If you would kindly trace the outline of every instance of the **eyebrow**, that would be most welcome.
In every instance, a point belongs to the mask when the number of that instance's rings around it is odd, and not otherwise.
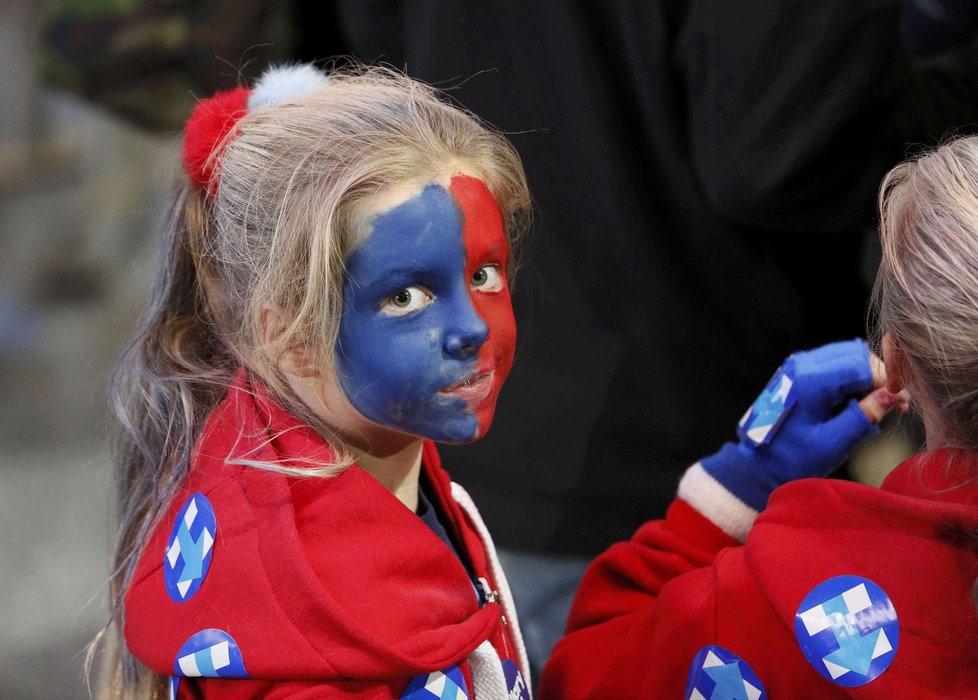
[[[412,283],[416,281],[427,274],[434,272],[434,269],[430,267],[407,267],[397,266],[380,271],[376,274],[372,274],[366,279],[358,281],[352,280],[360,290],[370,290],[382,285]]]

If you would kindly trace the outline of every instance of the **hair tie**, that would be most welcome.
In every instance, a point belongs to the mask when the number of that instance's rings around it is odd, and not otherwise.
[[[247,102],[250,89],[240,87],[231,90],[219,92],[197,104],[185,127],[182,162],[186,172],[197,185],[205,189],[212,198],[216,197],[218,184],[216,173],[221,153],[219,147],[223,145],[227,135],[247,112]]]
[[[241,87],[219,92],[197,104],[186,124],[184,135],[182,162],[185,170],[195,184],[206,190],[211,198],[217,197],[220,159],[229,135],[245,114],[276,105],[310,94],[327,82],[328,77],[310,64],[270,67],[257,81],[252,89]]]

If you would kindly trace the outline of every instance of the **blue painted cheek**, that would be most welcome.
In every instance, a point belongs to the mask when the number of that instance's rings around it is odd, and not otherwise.
[[[411,328],[391,328],[389,324],[367,322],[347,317],[341,329],[340,341],[344,350],[341,362],[341,385],[352,405],[364,416],[374,422],[407,433],[447,442],[462,442],[474,438],[478,427],[476,417],[461,399],[439,395],[439,391],[465,378],[467,365],[445,362],[442,349],[445,344],[445,332],[435,323],[414,323]],[[354,345],[357,349],[351,352],[346,349]]]
[[[467,442],[476,436],[479,422],[463,400],[438,393],[473,373],[477,352],[489,332],[469,300],[459,211],[450,194],[440,186],[429,186],[415,197],[375,219],[372,233],[347,261],[347,281],[344,287],[344,314],[340,326],[338,355],[341,385],[351,404],[367,419],[398,431],[446,442]],[[394,318],[379,310],[385,298],[402,287],[420,283],[432,288],[436,300],[416,313]]]

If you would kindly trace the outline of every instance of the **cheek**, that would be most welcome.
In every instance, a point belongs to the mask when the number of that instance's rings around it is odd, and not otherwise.
[[[369,394],[378,398],[403,399],[414,390],[419,390],[427,384],[439,382],[438,367],[432,360],[441,341],[435,329],[396,329],[378,319],[365,319],[356,314],[348,314],[341,323],[340,332],[340,363],[345,375],[343,385],[352,400]]]
[[[477,312],[486,324],[489,330],[487,341],[479,351],[479,358],[485,360],[493,360],[497,367],[497,377],[500,383],[504,380],[512,365],[515,353],[516,335],[516,324],[509,294],[505,291],[497,295],[481,295],[473,292],[473,303]]]

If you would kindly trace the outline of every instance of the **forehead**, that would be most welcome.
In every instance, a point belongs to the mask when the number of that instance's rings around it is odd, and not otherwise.
[[[470,255],[507,251],[508,246],[502,214],[496,201],[483,181],[473,176],[459,173],[421,183],[387,187],[376,194],[368,205],[350,258],[361,258],[366,251],[373,257],[410,259],[422,255],[426,248],[461,242]]]
[[[392,274],[401,273],[408,275],[421,270],[438,269],[450,264],[452,268],[461,266],[464,257],[461,216],[456,203],[445,188],[437,184],[429,184],[388,209],[375,214],[369,221],[367,235],[349,257],[347,267],[350,278],[360,284],[381,283]]]

